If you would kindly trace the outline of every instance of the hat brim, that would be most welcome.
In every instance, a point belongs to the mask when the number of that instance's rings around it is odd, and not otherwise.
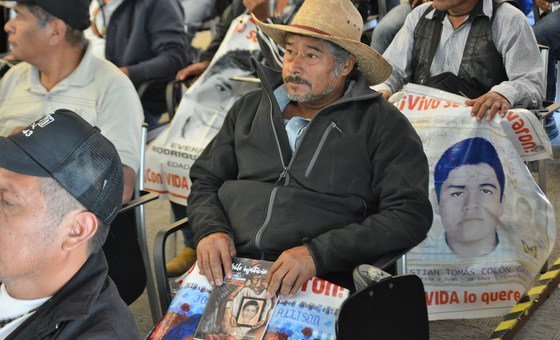
[[[318,33],[298,27],[286,25],[272,24],[263,23],[253,16],[256,23],[263,33],[272,39],[278,44],[282,46],[286,46],[286,38],[288,34],[293,34],[302,35],[329,41],[341,47],[355,56],[358,69],[362,72],[368,81],[368,85],[375,85],[383,82],[389,77],[392,71],[392,66],[376,51],[372,48],[358,41],[326,35]]]
[[[0,168],[3,168],[13,172],[25,175],[41,177],[50,177],[51,175],[42,167],[24,152],[20,147],[7,137],[0,137]]]

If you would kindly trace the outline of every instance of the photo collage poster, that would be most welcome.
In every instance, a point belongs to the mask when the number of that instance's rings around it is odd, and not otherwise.
[[[551,148],[544,142],[542,125],[528,123],[534,120],[533,113],[523,109],[510,110],[505,116],[478,122],[470,115],[471,108],[463,105],[455,96],[439,93],[437,98],[428,89],[416,86],[405,91],[401,100],[395,104],[407,117],[421,138],[429,163],[429,193],[434,213],[434,221],[426,239],[406,255],[408,273],[418,275],[424,282],[430,320],[489,317],[506,314],[533,283],[549,256],[555,241],[556,227],[552,205],[535,182],[522,158],[525,146],[532,142],[536,145],[533,149],[527,148],[526,153],[537,152]]]
[[[207,69],[186,91],[169,126],[149,144],[146,150],[145,189],[156,192],[176,203],[185,205],[191,186],[189,175],[190,168],[196,159],[221,128],[224,118],[235,101],[245,94],[259,88],[259,84],[245,81],[233,80],[232,77],[253,77],[250,61],[260,50],[257,39],[256,26],[249,14],[244,14],[233,21],[223,41]]]

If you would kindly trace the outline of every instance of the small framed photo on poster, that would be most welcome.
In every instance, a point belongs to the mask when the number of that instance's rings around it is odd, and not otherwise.
[[[264,309],[265,299],[261,298],[249,297],[243,297],[242,301],[240,305],[239,310],[237,314],[237,326],[242,327],[253,327],[258,323],[261,318]]]

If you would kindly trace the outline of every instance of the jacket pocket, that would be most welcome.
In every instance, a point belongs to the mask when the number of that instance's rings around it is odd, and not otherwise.
[[[247,246],[254,247],[254,238],[257,231],[264,221],[266,217],[269,198],[274,186],[270,183],[245,180],[234,180],[225,182],[218,191],[218,195],[227,217],[230,226],[234,233],[236,246]]]
[[[336,129],[342,136],[343,134],[341,130],[337,125],[335,122],[331,121],[330,123],[325,130],[314,153],[308,166],[305,173],[305,177],[308,178],[315,165],[316,162],[329,136],[333,129]]]

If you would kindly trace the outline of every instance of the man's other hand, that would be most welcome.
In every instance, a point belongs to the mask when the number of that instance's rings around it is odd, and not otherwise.
[[[477,121],[481,121],[485,115],[487,121],[492,120],[496,113],[505,114],[510,107],[511,106],[508,100],[500,94],[496,92],[489,92],[475,99],[469,99],[464,102],[468,106],[472,106],[471,116],[475,117]]]
[[[234,243],[232,237],[226,233],[214,233],[202,238],[199,242],[196,249],[198,262],[200,268],[212,285],[222,286],[224,274],[228,279],[232,277],[232,256],[235,256],[236,252]]]
[[[210,61],[200,61],[202,62],[194,63],[178,71],[176,75],[176,80],[182,80],[180,81],[188,80],[186,79],[193,77],[191,78],[197,77],[200,75],[208,68]]]
[[[379,93],[387,100],[391,97],[392,93],[391,91],[387,90],[378,90]]]
[[[316,272],[316,267],[311,254],[306,246],[298,246],[284,251],[271,267],[267,276],[268,287],[267,290],[269,293],[274,294],[280,289],[280,294],[286,296],[295,294],[307,280],[315,276]]]

